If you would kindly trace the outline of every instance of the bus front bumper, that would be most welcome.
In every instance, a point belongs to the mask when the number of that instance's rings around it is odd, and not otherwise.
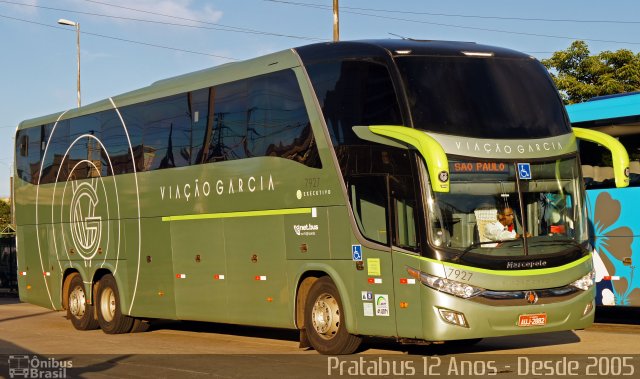
[[[448,294],[427,289],[427,301],[422,304],[431,304],[426,310],[423,322],[424,340],[431,341],[437,341],[469,339],[526,334],[582,329],[588,327],[593,323],[595,307],[594,296],[594,286],[586,291],[581,291],[572,298],[552,303],[542,304],[527,304],[525,300],[522,305],[499,305],[499,302],[488,304],[468,299],[459,298]]]

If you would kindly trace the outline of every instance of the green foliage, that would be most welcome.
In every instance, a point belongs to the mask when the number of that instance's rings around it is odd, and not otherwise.
[[[0,232],[2,232],[11,221],[11,209],[9,204],[3,200],[0,200]]]
[[[552,77],[564,101],[569,104],[585,101],[593,97],[635,91],[640,90],[640,53],[636,54],[629,50],[623,49],[614,52],[610,51],[603,51],[596,55],[591,55],[587,44],[583,41],[574,41],[568,49],[555,52],[551,58],[542,60],[543,65],[549,69]]]

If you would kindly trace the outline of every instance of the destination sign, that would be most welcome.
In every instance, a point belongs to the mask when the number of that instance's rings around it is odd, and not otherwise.
[[[509,164],[502,162],[452,162],[450,165],[450,171],[453,173],[509,173]]]

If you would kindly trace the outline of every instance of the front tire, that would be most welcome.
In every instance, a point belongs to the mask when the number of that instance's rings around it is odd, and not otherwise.
[[[325,276],[314,282],[307,296],[305,307],[305,320],[304,324],[309,342],[314,349],[322,354],[334,355],[351,354],[356,351],[362,341],[361,337],[350,334],[346,330],[344,313],[339,293],[334,283],[330,278]]]
[[[67,301],[67,317],[71,322],[74,327],[78,330],[92,330],[97,329],[99,325],[98,322],[94,316],[94,307],[90,304],[87,303],[87,301],[84,284],[81,277],[78,273],[72,273],[67,280],[69,281],[66,297]]]
[[[98,286],[96,305],[99,325],[104,332],[108,334],[116,334],[127,333],[132,330],[134,322],[134,318],[122,314],[121,306],[118,289],[115,279],[112,275],[108,274],[100,279]]]

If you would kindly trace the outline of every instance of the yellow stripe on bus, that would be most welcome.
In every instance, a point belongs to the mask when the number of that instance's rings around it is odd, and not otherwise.
[[[517,276],[527,276],[557,273],[580,265],[592,259],[592,255],[591,253],[577,260],[564,265],[548,268],[517,270],[493,270],[474,267],[436,260],[424,257],[417,257],[418,259],[433,263],[440,264],[444,266],[475,272],[494,275]]]
[[[313,208],[291,208],[289,209],[266,210],[254,211],[230,212],[219,213],[199,214],[186,215],[168,216],[162,217],[162,221],[166,222],[169,221],[179,221],[194,220],[215,219],[230,218],[249,217],[270,216],[279,215],[304,214],[310,214],[313,212]]]

